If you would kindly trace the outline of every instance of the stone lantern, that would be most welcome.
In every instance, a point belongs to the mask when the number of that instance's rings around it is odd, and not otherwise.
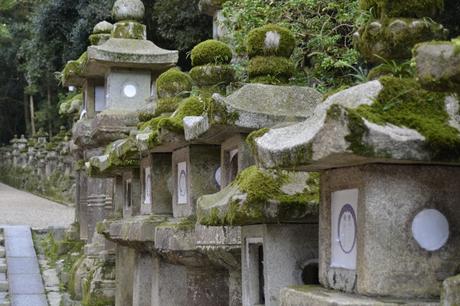
[[[415,80],[385,77],[337,93],[318,106],[312,117],[301,123],[272,130],[255,140],[258,160],[266,168],[285,168],[321,172],[321,201],[319,215],[319,279],[322,287],[284,288],[281,294],[281,305],[351,305],[393,305],[399,303],[422,305],[438,305],[442,281],[458,273],[460,241],[459,228],[460,216],[456,204],[460,199],[458,188],[452,188],[452,183],[460,174],[458,166],[460,142],[459,118],[452,110],[458,107],[458,100],[452,95],[426,91]],[[425,119],[434,124],[432,133],[425,129]],[[400,121],[396,121],[403,108],[405,109]]]

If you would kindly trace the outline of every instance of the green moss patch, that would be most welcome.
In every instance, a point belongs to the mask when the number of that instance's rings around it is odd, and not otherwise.
[[[235,80],[235,71],[233,67],[229,65],[203,65],[201,66],[195,67],[190,71],[190,75],[196,85],[201,86],[207,86],[221,84],[228,84]]]
[[[172,68],[159,76],[156,82],[158,94],[159,98],[166,98],[175,97],[180,94],[189,93],[192,89],[192,81],[191,77],[187,74],[181,71],[177,68]]]
[[[281,83],[287,83],[289,78],[294,74],[295,68],[294,64],[289,59],[281,57],[271,56],[269,57],[259,56],[251,59],[248,66],[248,71],[249,77],[253,80],[258,77],[262,81],[264,80],[259,77],[272,77],[267,80],[273,80],[273,78],[277,80]]]
[[[248,35],[246,42],[247,52],[250,57],[261,56],[271,56],[290,57],[296,45],[295,38],[291,31],[283,27],[274,24],[271,24],[252,30]]]
[[[146,26],[138,22],[132,21],[122,21],[115,24],[111,34],[112,38],[116,38],[133,39],[142,40],[146,39]]]
[[[207,106],[205,100],[196,96],[185,99],[179,103],[177,110],[171,115],[161,115],[152,119],[151,120],[140,125],[140,130],[150,129],[150,134],[148,142],[150,147],[158,146],[161,142],[159,138],[161,130],[164,129],[176,133],[183,133],[184,126],[183,125],[183,119],[187,116],[198,116],[203,114],[207,110]]]
[[[399,17],[409,17],[413,18],[432,17],[439,15],[439,13],[443,11],[444,7],[444,0],[407,0],[403,1],[399,0],[360,0],[360,7],[365,10],[373,9],[377,14],[378,16]]]
[[[215,40],[208,40],[199,44],[192,49],[191,54],[192,66],[199,66],[209,64],[230,64],[232,57],[232,52],[229,46],[222,42]]]
[[[200,211],[199,216],[199,222],[204,225],[216,226],[223,225],[238,225],[281,222],[287,222],[304,218],[307,215],[317,214],[319,198],[319,175],[314,173],[310,175],[306,183],[306,187],[303,192],[292,194],[288,194],[283,191],[283,187],[291,181],[288,172],[279,170],[265,170],[261,169],[256,166],[252,166],[242,171],[234,182],[225,188],[221,193],[230,193],[236,190],[245,194],[245,198],[241,200],[232,200],[223,210],[216,207],[211,208],[206,212]],[[277,205],[276,213],[271,205]]]
[[[416,130],[426,138],[426,148],[431,154],[433,160],[457,160],[460,153],[460,138],[459,132],[448,124],[449,116],[445,109],[445,105],[446,93],[441,93],[431,92],[423,89],[419,83],[413,79],[403,79],[391,77],[384,77],[380,80],[384,87],[377,98],[372,105],[363,105],[355,110],[356,114],[368,120],[377,124],[383,124],[388,123],[403,127],[402,126]],[[355,122],[358,129],[363,126],[356,119]]]

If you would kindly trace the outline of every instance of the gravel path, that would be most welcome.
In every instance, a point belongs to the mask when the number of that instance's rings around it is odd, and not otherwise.
[[[0,224],[7,225],[28,225],[35,229],[43,229],[51,226],[58,227],[68,227],[74,220],[74,208],[65,206],[31,194],[26,192],[21,191],[0,183]]]

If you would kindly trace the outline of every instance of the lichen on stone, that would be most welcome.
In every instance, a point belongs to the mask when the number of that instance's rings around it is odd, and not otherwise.
[[[116,38],[133,39],[142,40],[146,39],[146,26],[138,22],[132,21],[120,21],[115,24],[111,33],[111,37]]]
[[[249,57],[262,56],[269,56],[290,57],[295,47],[295,38],[291,31],[283,27],[274,24],[270,24],[252,30],[248,35],[246,42],[246,46]]]
[[[191,54],[191,60],[193,66],[199,66],[209,64],[223,65],[231,63],[232,58],[232,52],[229,46],[222,42],[215,40],[207,40],[197,45],[192,49]]]

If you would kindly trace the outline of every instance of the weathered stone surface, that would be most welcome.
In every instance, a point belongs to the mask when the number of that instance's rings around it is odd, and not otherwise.
[[[263,251],[264,279],[264,293],[266,306],[276,306],[280,305],[280,290],[285,287],[291,285],[298,285],[302,284],[302,270],[305,264],[312,261],[316,261],[318,245],[318,226],[315,222],[308,224],[274,224],[246,226],[242,227],[242,241],[244,241],[242,248],[242,297],[243,305],[255,305],[259,302],[258,295],[258,289],[254,284],[257,280],[258,269],[257,264],[258,257],[254,257],[256,249],[261,247]],[[255,240],[259,241],[254,245]]]
[[[280,306],[290,306],[294,305],[299,306],[396,306],[400,305],[419,306],[434,306],[438,305],[438,301],[428,301],[420,300],[416,301],[412,300],[400,300],[381,298],[372,298],[368,297],[343,293],[335,290],[330,290],[317,286],[299,286],[295,287],[283,288],[280,294],[281,297]]]
[[[84,119],[79,121],[74,125],[73,132],[73,137],[74,143],[81,147],[90,148],[105,146],[114,141],[127,137],[131,131],[135,129],[138,121],[138,114],[135,112],[128,112],[125,110],[105,110],[92,119]]]
[[[456,305],[460,305],[460,275],[459,275],[446,279],[443,283],[442,287],[441,300],[441,305],[444,306]]]
[[[137,216],[135,217],[117,220],[105,220],[98,228],[100,233],[104,235],[108,239],[123,244],[149,243],[153,244],[155,240],[155,227],[164,222],[167,218],[159,216]]]
[[[172,66],[178,61],[178,51],[172,51],[161,49],[152,42],[147,40],[118,38],[112,38],[102,45],[96,46],[90,46],[88,49],[88,56],[89,62],[86,74],[101,74],[105,69],[99,64],[108,65],[115,65],[133,68],[139,68],[157,70],[162,70]]]
[[[422,162],[428,162],[433,161],[433,157],[428,149],[427,140],[418,131],[401,126],[395,126],[387,123],[383,124],[376,124],[362,118],[362,136],[358,143],[364,148],[368,148],[369,152],[354,151],[350,142],[350,135],[355,135],[351,128],[356,128],[350,114],[350,109],[355,109],[362,105],[371,105],[383,88],[381,81],[372,81],[340,92],[330,97],[316,108],[314,115],[303,122],[286,127],[275,128],[255,140],[259,162],[266,167],[299,167],[310,170],[374,162],[387,162],[410,163],[415,161]],[[458,107],[458,100],[453,97],[445,97],[445,111],[450,118],[448,125],[458,130],[460,119],[453,111]],[[452,162],[456,162],[456,157],[450,157]]]
[[[95,34],[110,33],[113,29],[113,24],[110,23],[106,21],[103,21],[96,24],[93,29],[93,34]]]
[[[416,65],[418,79],[425,88],[438,91],[458,91],[460,87],[460,56],[459,49],[460,40],[458,39],[451,42],[432,42],[422,43],[416,46],[414,50],[414,54]]]
[[[203,137],[204,138],[212,136],[213,132],[209,121],[226,125],[235,126],[236,129],[248,131],[290,122],[294,122],[302,120],[312,115],[314,109],[322,101],[322,95],[314,89],[308,87],[288,86],[279,86],[259,84],[248,84],[227,97],[223,97],[218,94],[213,94],[213,99],[230,114],[234,114],[235,122],[220,122],[223,118],[216,118],[198,117],[190,118],[186,117],[184,120],[186,140],[190,140]]]
[[[124,20],[143,20],[145,12],[145,8],[141,0],[117,0],[114,4],[112,11],[112,15],[117,21]]]

